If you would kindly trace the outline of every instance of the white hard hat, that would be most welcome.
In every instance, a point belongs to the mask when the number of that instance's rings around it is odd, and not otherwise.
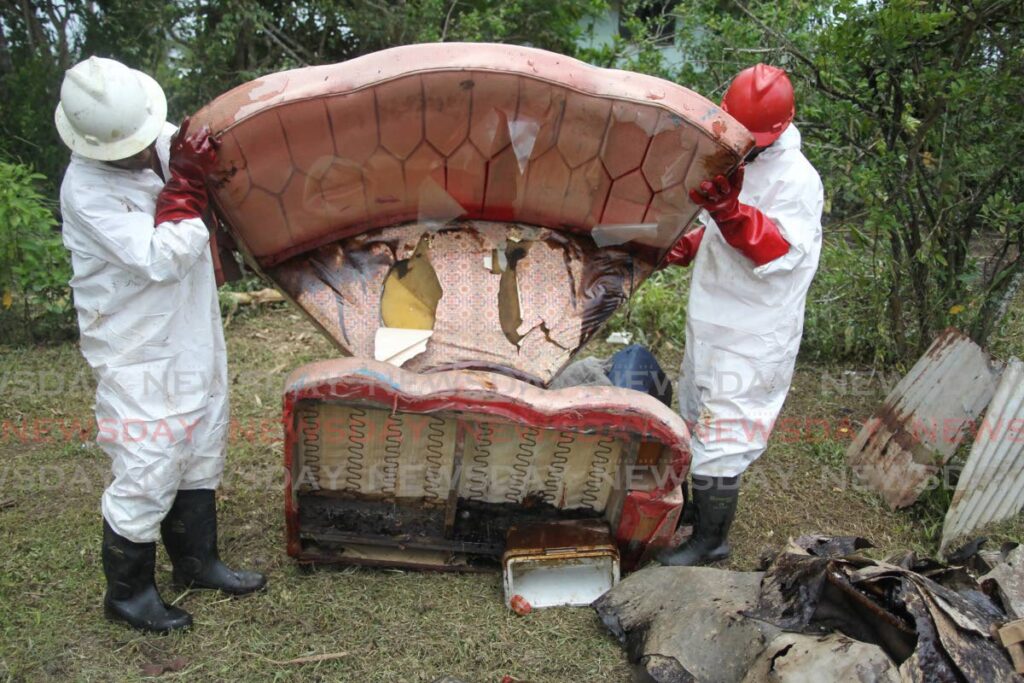
[[[73,151],[90,159],[108,161],[124,159],[142,151],[157,139],[166,120],[166,99],[162,89],[153,79],[114,60],[91,57],[68,70],[62,84],[60,101],[55,112],[56,127],[64,143]]]

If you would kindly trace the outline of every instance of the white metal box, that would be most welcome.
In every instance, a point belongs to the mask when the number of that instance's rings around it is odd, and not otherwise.
[[[560,606],[587,606],[616,584],[620,576],[619,553],[606,523],[595,520],[572,520],[512,527],[508,533],[503,561],[505,598],[506,605],[510,606],[514,596],[519,596],[532,608]]]

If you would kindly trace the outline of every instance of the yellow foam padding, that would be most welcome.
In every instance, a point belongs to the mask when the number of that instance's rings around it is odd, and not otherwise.
[[[426,240],[421,240],[414,253],[407,261],[396,264],[385,280],[381,304],[381,315],[385,326],[408,329],[433,330],[438,303],[443,293],[435,271],[427,255]]]

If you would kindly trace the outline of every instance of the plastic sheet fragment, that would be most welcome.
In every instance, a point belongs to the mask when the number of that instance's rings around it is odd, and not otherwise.
[[[431,330],[407,329],[381,327],[376,331],[375,338],[374,359],[380,361],[387,362],[400,367],[409,360],[426,351],[428,339],[434,334]]]
[[[593,228],[591,235],[596,245],[601,248],[621,245],[636,240],[643,240],[653,243],[658,240],[659,232],[658,223],[638,223],[636,224],[618,224],[598,225]]]
[[[420,185],[418,193],[418,221],[422,223],[435,224],[440,227],[466,214],[466,210],[458,200],[454,197],[432,176],[427,176]]]
[[[519,168],[520,174],[525,174],[527,165],[533,151],[541,126],[539,122],[527,119],[509,120],[508,125],[509,136]]]

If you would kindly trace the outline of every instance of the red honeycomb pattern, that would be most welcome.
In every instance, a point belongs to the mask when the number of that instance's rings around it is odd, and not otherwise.
[[[593,95],[521,74],[484,71],[411,73],[352,92],[335,93],[263,107],[224,130],[220,163],[233,174],[214,194],[218,208],[247,251],[266,267],[305,251],[365,230],[413,221],[444,222],[457,218],[509,221],[584,233],[598,225],[655,223],[657,234],[638,238],[660,255],[696,214],[687,191],[705,177],[734,165],[737,158],[693,119],[654,104]]]

